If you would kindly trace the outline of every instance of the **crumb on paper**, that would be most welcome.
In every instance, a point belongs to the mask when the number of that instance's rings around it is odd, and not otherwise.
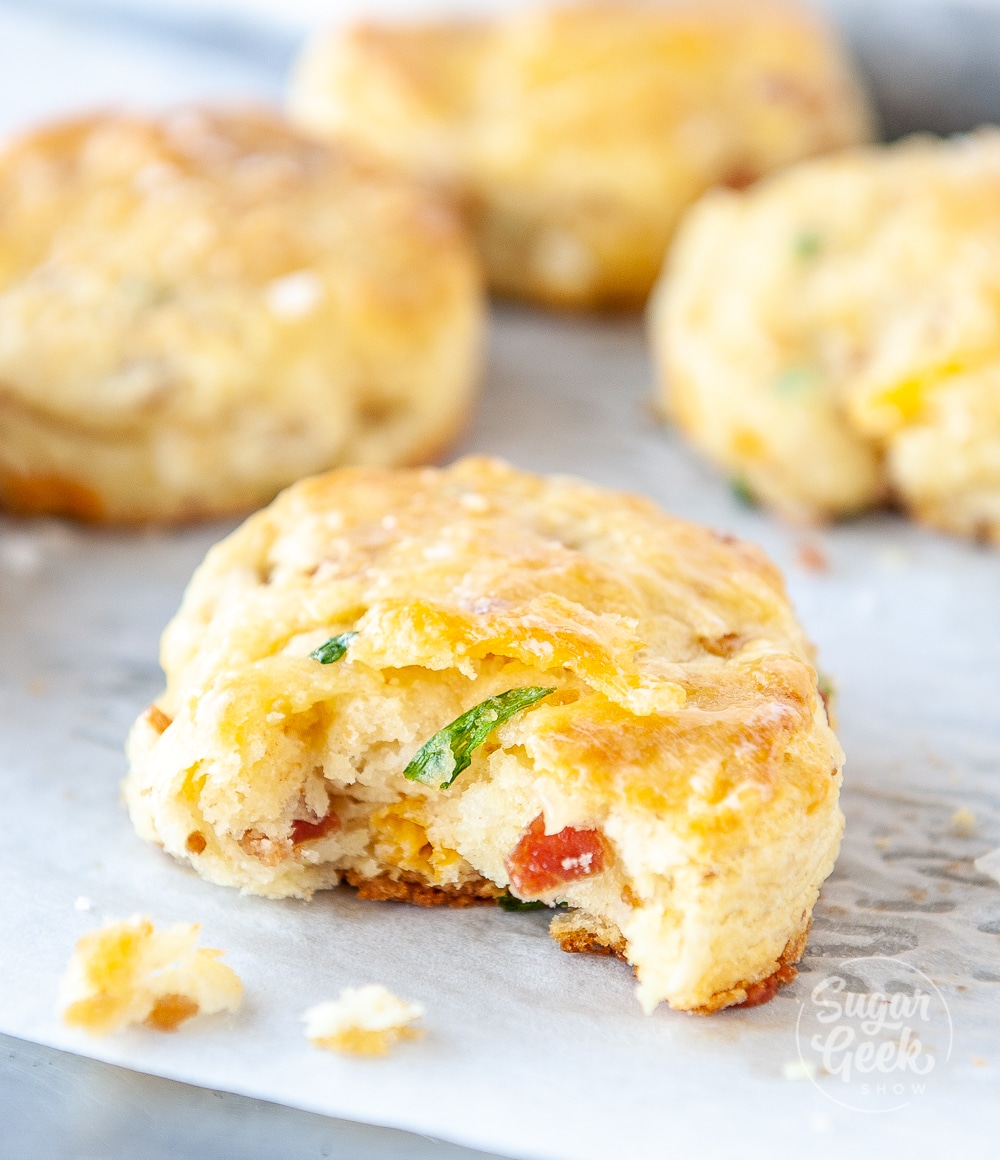
[[[890,546],[881,550],[878,554],[878,562],[882,570],[888,572],[901,572],[911,565],[911,555],[903,548],[896,546]]]
[[[44,678],[37,677],[30,679],[27,683],[27,689],[30,696],[37,698],[45,697],[47,693],[47,685]]]
[[[402,1039],[419,1037],[421,1031],[410,1025],[424,1016],[423,1006],[399,998],[382,985],[369,984],[358,988],[345,988],[337,1000],[320,1003],[308,1009],[303,1016],[306,1026],[306,1035],[315,1045],[326,1049],[359,1055],[378,1056],[386,1054],[391,1045]]]
[[[75,900],[74,905],[75,910],[83,912],[92,910],[94,905],[92,901],[89,897],[81,895]]]
[[[173,1031],[194,1014],[238,1010],[243,988],[234,970],[219,961],[222,951],[195,947],[199,929],[197,924],[176,924],[157,932],[148,917],[136,916],[129,920],[111,922],[84,935],[78,942],[61,985],[62,1020],[95,1035],[107,1034],[138,1023],[160,1031]]]
[[[972,1056],[971,1061],[972,1065],[980,1068],[988,1066],[987,1060],[980,1056]]]
[[[815,1063],[808,1061],[797,1059],[785,1063],[782,1068],[782,1074],[785,1079],[791,1081],[811,1081],[817,1076],[817,1067]]]
[[[1000,883],[1000,849],[995,849],[975,860],[974,864],[977,870]]]
[[[35,574],[41,569],[43,562],[43,548],[35,537],[28,535],[15,535],[6,535],[0,542],[0,568],[12,576],[27,577]]]
[[[819,1134],[827,1134],[831,1132],[833,1127],[831,1119],[826,1113],[820,1112],[815,1112],[809,1115],[808,1121],[809,1127],[815,1132]]]
[[[962,833],[968,833],[974,829],[977,823],[977,819],[975,813],[967,808],[963,807],[956,810],[952,816],[950,824],[952,830]]]
[[[885,836],[874,837],[874,844],[877,849],[882,850],[888,849],[890,845],[890,839]]]
[[[818,574],[827,573],[830,569],[829,559],[821,547],[813,543],[804,543],[799,545],[795,557],[797,564],[805,570]]]

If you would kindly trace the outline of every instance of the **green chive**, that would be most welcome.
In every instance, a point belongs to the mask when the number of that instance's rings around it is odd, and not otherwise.
[[[730,478],[729,485],[731,493],[736,501],[741,505],[748,508],[753,508],[757,507],[757,501],[747,481],[741,475]]]
[[[774,381],[773,388],[778,395],[788,399],[810,392],[820,382],[822,375],[818,369],[811,366],[800,365],[788,367],[780,373]]]
[[[330,639],[309,654],[310,659],[316,660],[323,664],[329,664],[339,661],[345,656],[349,642],[358,634],[354,631],[348,631]]]
[[[544,908],[547,904],[538,900],[528,901],[524,901],[506,892],[505,894],[498,896],[496,900],[498,905],[507,912],[514,912],[534,910]]]
[[[494,730],[522,710],[555,691],[555,687],[519,687],[488,699],[470,709],[431,737],[416,754],[403,771],[407,779],[446,789],[471,763],[472,751],[484,742]]]
[[[796,235],[793,241],[793,251],[796,258],[805,261],[809,261],[818,255],[822,247],[822,238],[816,230],[805,230]]]
[[[543,908],[564,910],[568,908],[567,903],[561,902],[549,904],[539,900],[524,901],[507,892],[496,898],[498,905],[507,912],[514,912],[529,911]]]

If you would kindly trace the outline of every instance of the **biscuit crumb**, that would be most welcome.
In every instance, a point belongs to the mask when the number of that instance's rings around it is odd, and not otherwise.
[[[421,1031],[410,1025],[424,1016],[424,1009],[421,1005],[400,999],[380,984],[369,984],[358,988],[345,988],[336,1001],[323,1002],[308,1009],[303,1015],[307,1036],[317,1047],[356,1055],[375,1056],[385,1055],[391,1045],[402,1039],[420,1037]]]
[[[830,571],[830,562],[823,550],[818,545],[811,543],[803,543],[798,547],[795,558],[798,565],[808,571],[818,574],[822,574]]]
[[[995,881],[1000,882],[1000,848],[989,852],[974,861],[974,865],[978,871],[994,879]]]
[[[147,917],[136,916],[129,920],[112,922],[83,936],[78,942],[60,989],[63,1021],[95,1035],[109,1034],[134,1024],[143,1024],[159,1031],[173,1031],[195,1014],[238,1010],[243,990],[236,972],[219,961],[222,951],[195,947],[199,929],[198,924],[176,924],[158,932]]]
[[[968,808],[962,807],[955,811],[951,819],[950,826],[953,831],[966,834],[970,832],[975,828],[977,821],[976,815]]]

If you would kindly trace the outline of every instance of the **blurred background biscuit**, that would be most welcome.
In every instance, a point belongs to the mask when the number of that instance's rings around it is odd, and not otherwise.
[[[696,444],[740,479],[756,496],[794,518],[816,520],[839,516],[895,498],[924,522],[948,531],[1000,541],[1000,134],[992,129],[945,141],[925,136],[804,163],[744,193],[713,192],[691,212],[680,233],[650,315],[667,409]]]
[[[512,13],[495,21],[402,26],[361,24],[316,38],[306,49],[293,80],[289,106],[295,120],[320,136],[347,134],[410,170],[452,185],[465,197],[492,288],[499,293],[561,307],[627,307],[642,304],[654,282],[676,221],[684,208],[715,183],[743,186],[790,161],[866,139],[871,135],[871,116],[853,74],[832,35],[814,14],[786,2],[598,2],[542,7]]]
[[[300,476],[338,464],[391,465],[426,461],[448,443],[468,413],[478,371],[482,300],[477,264],[461,225],[441,199],[349,150],[302,138],[281,119],[262,110],[214,111],[192,109],[154,119],[107,114],[44,128],[11,145],[0,157],[0,502],[16,511],[61,513],[101,521],[175,520],[252,509]]]

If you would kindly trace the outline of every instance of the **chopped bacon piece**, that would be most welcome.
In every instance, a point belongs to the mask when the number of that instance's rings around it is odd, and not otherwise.
[[[151,704],[146,711],[146,717],[153,729],[158,733],[162,734],[172,723],[172,719],[161,710],[154,704]]]
[[[337,814],[331,811],[324,817],[314,822],[300,819],[293,820],[291,832],[291,840],[293,844],[297,845],[326,836],[340,828],[340,820]]]
[[[609,850],[603,835],[597,830],[584,830],[567,827],[555,834],[546,835],[543,816],[539,815],[505,860],[505,865],[513,888],[522,898],[531,898],[548,893],[571,881],[601,872],[609,858]]]

